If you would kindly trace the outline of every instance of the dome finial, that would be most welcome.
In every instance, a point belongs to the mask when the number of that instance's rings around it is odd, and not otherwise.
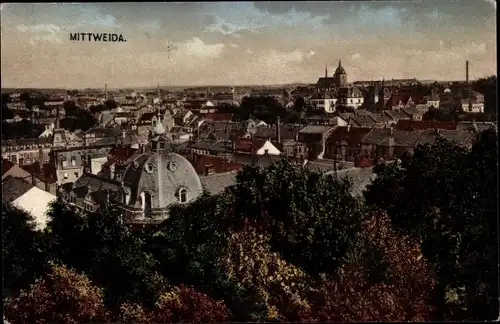
[[[164,134],[165,133],[165,129],[161,121],[161,114],[159,108],[158,111],[158,118],[154,129],[154,133],[158,135]]]

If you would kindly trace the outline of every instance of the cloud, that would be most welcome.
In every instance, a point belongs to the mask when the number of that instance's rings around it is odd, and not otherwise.
[[[288,65],[294,63],[300,63],[307,59],[312,58],[315,54],[314,50],[309,52],[310,53],[305,53],[299,50],[297,50],[290,52],[284,52],[273,50],[269,50],[271,51],[266,51],[262,53],[263,58],[262,62],[266,65],[271,67]]]
[[[41,41],[46,41],[61,44],[62,42],[62,31],[60,27],[54,24],[37,24],[39,25],[29,26],[21,25],[17,26],[17,30],[23,33],[27,33],[32,34],[28,38],[31,44],[34,45]]]
[[[368,24],[381,25],[402,26],[402,14],[406,12],[406,8],[396,8],[391,6],[387,6],[380,8],[373,8],[366,5],[361,5],[357,13],[358,19],[360,19],[363,23]]]
[[[480,43],[472,42],[466,46],[444,47],[444,42],[440,41],[441,46],[437,49],[429,50],[412,49],[405,52],[408,61],[414,62],[412,58],[417,56],[419,61],[425,60],[434,62],[436,66],[444,64],[459,64],[464,62],[469,59],[470,56],[487,54],[487,47],[485,43]]]
[[[246,49],[246,52],[249,54],[253,54],[253,51],[250,49]]]
[[[162,26],[162,22],[158,19],[149,19],[149,20],[139,23],[139,28],[143,30],[150,31],[154,31],[160,29]]]
[[[352,55],[351,58],[353,60],[359,60],[361,59],[361,55],[358,53],[356,53]]]
[[[226,45],[221,43],[213,44],[205,44],[205,42],[198,37],[194,37],[194,38],[182,43],[177,43],[174,45],[176,48],[176,53],[180,55],[187,56],[198,59],[212,59],[221,56]]]
[[[93,5],[83,4],[78,5],[79,12],[76,25],[79,27],[89,26],[112,27],[120,27],[120,25],[118,24],[115,16],[111,14],[103,14],[99,9],[99,8]]]
[[[496,10],[496,1],[494,0],[483,0],[489,4]]]
[[[233,48],[237,48],[240,46],[236,44],[229,44],[229,47]]]
[[[295,26],[300,25],[304,26],[306,24],[310,27],[315,27],[320,24],[325,20],[329,18],[329,14],[324,14],[321,16],[314,16],[307,12],[299,12],[292,8],[291,10],[285,13],[277,14],[266,11],[259,10],[254,3],[242,2],[226,3],[214,3],[209,12],[215,17],[215,21],[205,27],[206,31],[220,33],[224,35],[238,35],[239,32],[244,31],[258,32],[267,27],[274,28],[280,26]]]

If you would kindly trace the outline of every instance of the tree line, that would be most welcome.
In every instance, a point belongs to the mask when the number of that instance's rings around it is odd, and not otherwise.
[[[52,204],[45,231],[36,230],[32,216],[11,206],[3,204],[4,278],[5,315],[11,323],[71,323],[110,322],[119,323],[257,321],[291,322],[473,320],[495,319],[498,315],[497,174],[497,133],[488,129],[470,150],[440,139],[433,145],[419,146],[411,157],[406,155],[399,163],[376,165],[377,179],[366,189],[363,200],[350,195],[352,183],[313,172],[302,166],[283,160],[265,169],[258,166],[247,166],[238,172],[236,185],[221,194],[213,196],[205,195],[190,204],[172,206],[169,219],[153,230],[134,230],[126,225],[117,209],[109,205],[93,213],[77,211],[58,200]]]

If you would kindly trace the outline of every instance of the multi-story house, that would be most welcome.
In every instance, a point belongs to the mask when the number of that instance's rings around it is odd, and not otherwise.
[[[83,174],[84,168],[91,169],[91,160],[98,157],[103,157],[107,156],[113,145],[105,145],[101,146],[87,146],[83,147],[61,148],[54,149],[51,153],[51,161],[54,165],[56,169],[57,180],[59,185],[75,181]]]
[[[348,126],[342,127],[336,127],[335,129],[327,139],[326,142],[324,158],[340,161],[347,161],[352,162],[357,166],[361,160],[362,154],[361,146],[362,140],[371,130],[370,128],[354,127]]]
[[[341,88],[337,91],[337,96],[338,100],[337,102],[337,106],[341,106],[350,108],[357,109],[363,106],[365,97],[363,93],[359,88],[354,86],[347,87]]]
[[[326,113],[333,113],[336,111],[336,107],[338,99],[336,97],[336,93],[332,91],[331,92],[325,93],[317,93],[312,96],[310,100],[311,103],[316,110],[319,111]]]
[[[49,161],[49,154],[52,148],[52,138],[27,138],[25,139],[2,140],[2,157],[15,164],[23,165],[26,164],[31,164],[36,162],[45,163]]]

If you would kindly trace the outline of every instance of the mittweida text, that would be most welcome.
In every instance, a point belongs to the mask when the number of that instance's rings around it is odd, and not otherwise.
[[[122,34],[97,33],[96,33],[70,33],[70,41],[74,41],[103,42],[126,42],[126,39],[123,38]]]

